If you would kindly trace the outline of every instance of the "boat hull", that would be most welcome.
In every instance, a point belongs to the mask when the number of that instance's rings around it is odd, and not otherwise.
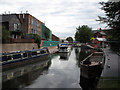
[[[101,64],[100,65],[90,66],[82,66],[81,64],[81,70],[80,68],[81,72],[81,76],[85,77],[86,78],[92,78],[99,77],[101,75],[102,71],[103,68]]]
[[[30,64],[32,64],[38,62],[42,60],[46,60],[49,59],[50,55],[48,54],[44,54],[46,55],[42,55],[28,58],[16,60],[17,61],[13,61],[5,63],[2,64],[2,70],[6,70],[19,67],[24,66]]]

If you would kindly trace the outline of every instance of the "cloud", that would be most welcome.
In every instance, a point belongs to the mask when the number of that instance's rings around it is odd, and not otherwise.
[[[74,34],[77,26],[78,27],[80,25],[84,25],[84,24],[89,26],[93,28],[94,29],[100,28],[100,27],[104,28],[106,26],[104,25],[100,25],[96,20],[98,15],[103,16],[104,16],[104,12],[100,10],[100,5],[97,3],[104,0],[84,0],[86,1],[80,0],[68,0],[70,1],[64,0],[29,0],[1,0],[0,3],[0,12],[1,14],[5,12],[3,11],[11,11],[11,13],[20,13],[21,11],[26,12],[24,11],[28,10],[28,12],[38,19],[43,22],[45,21],[45,25],[50,29],[51,29],[54,34],[60,36],[58,37],[74,36]],[[108,1],[106,0],[105,0],[103,1]],[[4,6],[4,10],[3,8]]]

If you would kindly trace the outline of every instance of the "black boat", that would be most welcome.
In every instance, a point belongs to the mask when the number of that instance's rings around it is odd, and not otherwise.
[[[103,52],[95,52],[91,54],[86,58],[82,61],[81,60],[80,66],[81,64],[81,76],[85,77],[86,78],[92,78],[99,77],[101,74],[105,61],[105,56]]]
[[[27,64],[29,64],[37,62],[41,60],[44,60],[49,59],[50,54],[48,49],[46,48],[42,48],[44,49],[37,49],[26,51],[21,51],[9,53],[2,53],[2,65],[1,63],[3,71],[4,69],[8,69],[16,67],[23,66]]]

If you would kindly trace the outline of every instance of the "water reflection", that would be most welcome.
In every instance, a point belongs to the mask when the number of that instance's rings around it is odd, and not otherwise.
[[[27,85],[29,85],[42,74],[43,71],[46,71],[47,72],[50,65],[51,65],[51,61],[49,60],[43,60],[45,61],[40,61],[40,62],[25,66],[26,67],[22,67],[6,71],[2,73],[2,88],[21,88]]]
[[[82,88],[82,90],[95,90],[97,87],[98,82],[100,78],[101,77],[90,78],[86,78],[80,75],[80,85]]]
[[[59,53],[58,55],[60,56],[60,60],[68,60],[71,53],[70,52],[68,53]]]

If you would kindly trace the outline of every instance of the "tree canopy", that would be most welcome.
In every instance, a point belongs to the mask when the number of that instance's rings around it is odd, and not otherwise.
[[[90,41],[90,40],[93,35],[92,28],[91,28],[86,25],[82,25],[84,26],[78,26],[78,28],[76,28],[75,39],[77,41],[81,43],[91,42]]]
[[[66,40],[70,42],[73,42],[73,38],[71,37],[67,37]]]
[[[103,6],[102,7],[101,9],[105,11],[105,15],[107,16],[101,17],[103,16],[98,16],[99,19],[96,21],[100,21],[101,23],[105,23],[113,30],[109,32],[109,38],[107,39],[114,40],[120,40],[120,1],[118,2],[101,2],[99,3]]]

